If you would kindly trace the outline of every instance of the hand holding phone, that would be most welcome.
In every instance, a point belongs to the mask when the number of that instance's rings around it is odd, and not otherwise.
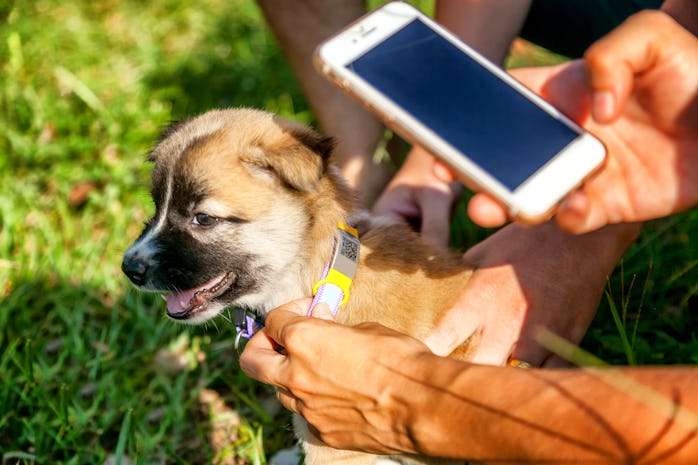
[[[531,222],[539,222],[548,218],[559,201],[602,164],[606,151],[600,141],[568,119],[557,110],[420,12],[406,3],[394,2],[385,5],[360,19],[320,46],[316,54],[316,65],[321,72],[364,104],[386,123],[411,142],[420,144],[446,163],[472,186],[486,192],[505,205],[511,217]]]

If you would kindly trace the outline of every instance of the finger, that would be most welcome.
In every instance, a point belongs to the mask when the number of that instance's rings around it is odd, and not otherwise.
[[[458,182],[472,191],[476,191],[480,190],[475,184],[468,179],[462,176],[447,164],[435,158],[432,167],[432,173],[435,178],[447,184],[452,184]]]
[[[561,229],[567,232],[575,234],[581,234],[592,230],[601,225],[596,225],[591,216],[592,208],[590,201],[584,193],[580,191],[572,194],[559,205],[555,217],[556,222]]]
[[[497,365],[501,365],[509,358],[518,342],[521,324],[518,320],[518,316],[507,311],[493,312],[490,310],[480,338],[475,340],[476,346],[471,361],[478,364]],[[489,301],[481,301],[480,305],[484,306],[491,305],[491,301],[495,300],[494,296],[490,296]],[[487,296],[481,296],[482,299]]]
[[[286,359],[285,355],[279,353],[274,349],[278,345],[267,335],[266,328],[256,333],[253,338],[247,343],[240,357],[239,362],[241,370],[247,375],[263,383],[278,386],[281,384],[281,366]]]
[[[241,369],[249,376],[262,382],[278,386],[282,384],[282,365],[286,359],[285,355],[276,350],[280,345],[284,347],[283,328],[294,319],[307,314],[311,299],[306,298],[293,301],[269,312],[265,321],[265,327],[260,331],[246,344],[239,361]]]
[[[334,317],[328,304],[324,302],[320,302],[313,308],[311,316],[322,319],[327,320],[334,321]]]
[[[426,189],[421,193],[422,213],[421,234],[425,241],[445,247],[449,245],[450,222],[453,200],[450,189],[446,192],[433,189]]]
[[[569,362],[551,352],[549,347],[544,346],[538,341],[531,337],[523,337],[515,346],[511,354],[511,359],[523,361],[535,367],[558,368],[562,368],[569,367]]]
[[[591,189],[584,188],[571,196],[566,200],[557,213],[555,220],[561,230],[574,234],[582,234],[594,231],[607,225],[644,220],[645,218],[641,216],[629,218],[622,213],[630,208],[619,202],[628,196],[615,187],[609,186],[602,189],[598,187]]]
[[[478,225],[488,228],[497,227],[505,224],[508,219],[507,209],[488,195],[483,193],[478,193],[473,196],[468,203],[467,212],[469,217]]]
[[[587,119],[590,110],[588,99],[589,92],[584,65],[580,59],[558,65],[542,67],[512,69],[511,74],[532,90],[554,105],[559,110],[575,121],[582,123]]]
[[[423,342],[435,354],[441,356],[446,356],[463,343],[474,335],[480,332],[483,325],[483,316],[481,312],[471,311],[464,311],[458,302],[453,308],[448,311],[426,337]],[[468,294],[466,293],[459,301],[468,301]]]
[[[295,413],[299,413],[299,400],[288,391],[282,388],[277,388],[277,392],[276,396],[279,401],[286,409],[291,411]]]
[[[558,72],[558,66],[550,66],[546,67],[540,67],[528,68],[528,67],[512,69],[508,71],[512,76],[522,83],[528,88],[537,94],[541,94],[550,77]]]
[[[457,181],[458,179],[455,173],[450,166],[443,162],[435,158],[433,168],[433,173],[436,178],[446,183]]]
[[[303,316],[307,315],[311,304],[313,299],[311,298],[302,298],[290,302],[279,307],[278,308]]]
[[[592,114],[597,121],[605,123],[610,122],[619,115],[632,90],[634,76],[653,67],[659,55],[657,47],[664,39],[661,32],[666,22],[674,22],[671,18],[661,12],[642,12],[631,17],[610,33],[592,45],[584,55],[588,76],[588,80],[592,93]]]
[[[384,216],[403,220],[406,219],[419,218],[420,212],[418,208],[412,200],[411,195],[411,188],[405,185],[396,184],[394,185],[389,185],[377,201],[373,208],[373,213],[380,216]]]
[[[268,335],[272,339],[281,346],[286,347],[285,340],[285,330],[292,322],[300,317],[305,317],[308,315],[310,306],[312,302],[312,298],[302,298],[285,304],[270,311],[265,318],[265,331]]]

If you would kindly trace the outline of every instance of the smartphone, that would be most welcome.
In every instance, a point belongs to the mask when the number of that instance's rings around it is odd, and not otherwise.
[[[603,163],[607,151],[599,140],[566,117],[554,107],[415,8],[405,2],[391,2],[367,14],[319,46],[314,57],[315,66],[320,72],[363,104],[408,141],[421,145],[445,162],[477,189],[484,190],[506,206],[511,217],[534,223],[549,218],[560,201]]]

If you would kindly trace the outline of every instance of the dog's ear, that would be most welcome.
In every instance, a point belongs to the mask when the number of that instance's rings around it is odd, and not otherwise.
[[[325,137],[305,126],[287,123],[284,127],[295,139],[299,141],[312,151],[320,155],[323,161],[327,161],[336,144],[334,138],[330,137]]]
[[[278,119],[274,121],[283,129],[283,136],[274,141],[260,141],[258,149],[246,154],[241,160],[253,169],[270,171],[288,186],[300,191],[310,191],[314,189],[325,171],[328,158],[334,146],[334,140],[329,137],[323,137],[306,126]]]
[[[172,121],[162,130],[160,135],[156,143],[150,151],[147,158],[151,162],[156,162],[160,154],[160,150],[164,142],[174,134],[178,132],[187,122],[187,120],[180,120],[176,121]]]

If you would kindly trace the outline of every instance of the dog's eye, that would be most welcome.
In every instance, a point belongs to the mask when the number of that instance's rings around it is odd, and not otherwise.
[[[209,215],[204,213],[197,213],[193,219],[193,223],[199,226],[206,227],[211,227],[218,223],[218,218]]]

